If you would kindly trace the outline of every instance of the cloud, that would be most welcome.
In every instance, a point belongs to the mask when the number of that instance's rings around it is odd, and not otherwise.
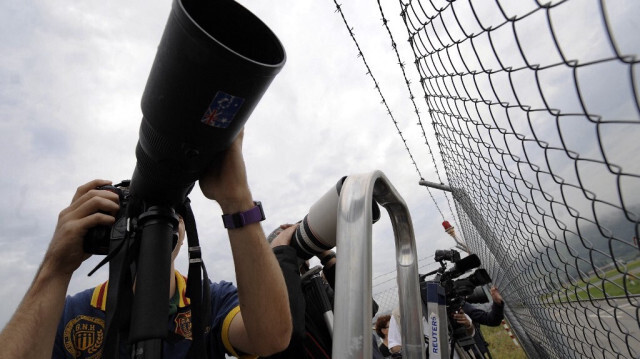
[[[2,262],[2,273],[12,277],[12,286],[5,286],[0,293],[8,305],[0,317],[3,324],[26,289],[51,238],[58,213],[68,204],[77,186],[95,177],[107,178],[116,181],[130,177],[135,166],[134,149],[141,117],[140,100],[162,31],[169,13],[170,3],[70,3],[54,2],[34,2],[18,7],[8,3],[2,4],[2,51],[5,55],[0,61],[0,75],[6,85],[1,89],[0,106],[2,113],[0,154],[5,171],[0,179],[6,204],[2,209],[0,243],[12,257]],[[261,101],[248,122],[245,151],[249,177],[254,197],[263,202],[268,215],[263,227],[268,231],[282,223],[297,221],[307,213],[311,205],[342,176],[382,169],[399,188],[418,188],[418,177],[393,126],[379,100],[341,20],[330,3],[309,5],[289,2],[286,15],[265,4],[246,4],[278,34],[287,52],[287,63]],[[221,229],[219,207],[197,195],[197,189],[192,198],[208,267],[214,280],[235,280],[226,232]],[[384,250],[378,251],[376,273],[394,269],[393,257],[383,255],[394,249],[388,221],[375,225],[381,228],[375,240]],[[107,272],[100,270],[93,279],[84,276],[100,259],[92,258],[79,269],[69,288],[70,294],[105,280]],[[369,30],[382,31],[378,23],[365,22],[356,29],[367,48],[388,48],[388,41],[383,37],[368,39]],[[402,130],[411,133],[416,120],[400,118]],[[397,76],[395,68],[378,67],[379,76]],[[186,253],[181,253],[177,267],[186,272]],[[415,216],[423,222],[432,211],[425,210]],[[414,196],[408,203],[422,207],[425,203]],[[430,240],[420,231],[421,240],[427,245]],[[421,142],[421,137],[406,136],[412,141]],[[388,93],[390,100],[395,101],[397,95]],[[365,10],[371,14],[377,11],[376,7]]]
[[[33,277],[55,227],[58,212],[68,205],[76,187],[96,177],[118,180],[130,178],[136,163],[134,152],[141,118],[140,101],[171,6],[170,2],[107,2],[89,1],[72,4],[60,1],[34,2],[17,5],[10,2],[0,4],[0,81],[0,160],[3,165],[0,188],[5,205],[0,208],[0,272],[11,283],[0,288],[0,297],[6,305],[0,312],[0,325],[6,322]],[[280,224],[298,221],[309,211],[309,207],[344,175],[381,170],[405,200],[411,214],[421,267],[428,268],[434,250],[454,247],[454,241],[441,229],[443,217],[458,226],[454,201],[439,190],[431,190],[439,211],[426,188],[418,185],[420,178],[400,136],[380,98],[333,3],[292,1],[278,3],[241,1],[276,33],[287,51],[287,62],[247,121],[244,153],[253,197],[263,202],[267,219],[262,225],[267,233]],[[439,148],[429,114],[406,39],[407,35],[396,4],[384,9],[404,60],[422,122],[420,127],[386,30],[382,25],[377,7],[364,1],[343,3],[343,9],[422,176],[427,180],[447,182],[447,174],[462,175],[461,182],[472,188],[479,169],[470,166],[469,173],[444,166],[441,157],[452,158],[445,145]],[[207,267],[213,280],[235,280],[230,248],[217,205],[203,198],[196,187],[191,197]],[[395,269],[393,230],[385,210],[382,219],[373,226],[373,277],[387,275]],[[511,118],[519,132],[530,137],[565,126],[572,119],[547,117],[528,119],[520,115]],[[542,93],[576,109],[575,95],[558,96],[571,82],[570,73],[560,71],[541,78],[547,85]],[[614,144],[605,139],[606,152],[626,167],[633,165],[624,145],[633,134],[628,128],[606,129],[603,137],[618,136],[624,139]],[[78,270],[68,290],[70,294],[106,280],[106,270],[99,271],[94,279],[84,276],[101,258],[92,258]],[[499,96],[510,101],[517,95],[530,104],[543,102],[530,76],[514,77],[517,83],[529,84],[516,94],[500,86]],[[566,147],[583,152],[589,147],[580,141],[593,127],[577,125],[561,132],[569,137]],[[545,40],[518,28],[518,34],[531,42],[524,52],[539,62],[554,60],[545,52],[531,52]],[[474,70],[479,68],[469,46],[462,44],[462,57],[451,53],[457,69],[463,61]],[[462,81],[470,93],[458,95],[476,97],[472,76],[452,80],[459,91]],[[563,162],[553,170],[569,180],[578,176]],[[524,64],[519,55],[503,56],[499,59],[515,67]],[[497,64],[495,56],[486,48],[479,51],[483,61]],[[637,188],[636,180],[626,178],[621,181],[627,192]],[[177,261],[178,268],[186,274],[186,254],[184,249]],[[463,134],[471,130],[461,122],[451,122]],[[477,77],[481,87],[489,90],[487,79]],[[472,148],[464,148],[459,155],[468,159]],[[429,154],[427,139],[436,158],[435,166]],[[620,21],[615,28],[624,30],[626,22]],[[522,148],[512,152],[525,159]],[[602,99],[603,105],[616,96],[612,95]],[[592,177],[594,188],[603,183]],[[542,149],[529,150],[542,157]],[[487,38],[477,38],[478,44],[488,42]],[[634,43],[623,41],[626,50]],[[517,165],[507,165],[515,174]],[[507,35],[496,32],[496,40]],[[513,42],[499,42],[506,48]]]

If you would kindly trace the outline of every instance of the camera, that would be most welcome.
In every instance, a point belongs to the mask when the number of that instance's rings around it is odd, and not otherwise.
[[[174,0],[141,100],[142,118],[139,129],[139,136],[135,151],[137,161],[130,181],[126,181],[126,191],[113,185],[100,188],[118,193],[120,197],[120,209],[114,226],[93,229],[85,236],[84,249],[89,254],[107,254],[110,239],[120,239],[126,228],[125,212],[132,199],[146,206],[181,206],[199,178],[211,165],[219,160],[223,151],[228,148],[239,133],[267,89],[286,62],[286,53],[279,39],[259,18],[235,1],[206,1]],[[132,219],[143,212],[130,210]]]
[[[129,186],[130,181],[126,180],[118,184],[102,186],[95,188],[98,190],[106,190],[115,193],[119,196],[119,209],[115,216],[115,223],[110,226],[96,226],[89,229],[83,240],[83,249],[86,254],[107,255],[109,252],[111,243],[125,238],[128,230],[136,234],[136,228],[139,218],[135,215],[129,219],[131,223],[127,223],[127,213],[138,212],[142,213],[142,211],[136,211],[133,207],[135,202],[130,195]],[[175,248],[178,238],[178,233],[174,230],[172,241],[172,248]]]
[[[450,261],[455,263],[456,262],[460,260],[460,253],[453,249],[449,249],[451,250],[437,250],[435,251],[434,260],[438,262],[445,260]]]
[[[120,207],[115,217],[117,221],[111,226],[97,226],[89,229],[83,240],[83,249],[85,253],[92,254],[104,255],[108,254],[111,240],[123,239],[126,233],[126,218],[125,214],[130,200],[130,194],[128,188],[128,182],[123,182],[114,186],[110,185],[102,186],[95,188],[98,190],[106,190],[118,194]]]
[[[343,184],[347,177],[344,176],[328,191],[317,201],[312,205],[308,213],[300,223],[293,236],[291,242],[291,246],[295,248],[299,258],[306,260],[336,246],[337,214],[340,194]],[[372,206],[372,222],[374,223],[378,221],[380,217],[380,208],[374,200]]]
[[[465,297],[465,301],[467,301],[469,296],[473,295],[477,287],[490,283],[491,279],[485,269],[480,268],[475,270],[472,274],[467,277],[457,280],[453,282],[453,291],[456,296],[461,297]]]
[[[284,65],[286,58],[284,48],[275,34],[255,15],[235,1],[208,1],[174,0],[172,7],[141,101],[143,117],[139,129],[139,139],[135,150],[137,161],[131,180],[130,192],[132,196],[150,201],[157,205],[181,205],[203,172],[220,159],[220,153],[229,147],[241,130],[269,86]]]
[[[449,250],[436,250],[435,255],[435,260],[440,263],[440,268],[424,275],[420,275],[421,291],[423,302],[428,303],[425,298],[429,298],[428,286],[423,285],[426,277],[431,275],[436,274],[435,278],[430,283],[436,283],[443,288],[447,317],[450,318],[462,308],[468,296],[472,295],[477,287],[490,283],[491,279],[486,270],[481,268],[476,269],[471,275],[463,278],[458,277],[481,265],[480,259],[474,254],[461,258],[459,252],[453,249]],[[459,326],[457,322],[453,320],[449,320],[450,326],[449,330],[452,337],[458,339],[466,337],[466,330]],[[447,262],[453,263],[453,267],[447,270]]]
[[[162,347],[159,340],[166,337],[166,320],[168,312],[166,296],[171,285],[166,276],[171,266],[171,250],[176,246],[179,221],[176,210],[185,212],[189,234],[190,260],[188,291],[194,316],[192,332],[193,348],[203,347],[207,307],[210,303],[209,283],[199,248],[193,215],[187,196],[205,172],[219,162],[240,132],[272,81],[284,65],[286,56],[283,46],[275,34],[257,17],[236,1],[212,1],[174,0],[141,100],[142,118],[135,152],[137,161],[130,182],[125,186],[106,186],[98,189],[112,191],[120,196],[120,206],[114,225],[93,228],[83,237],[84,252],[107,255],[90,274],[106,263],[110,264],[107,309],[104,357],[117,357],[121,342],[131,344],[136,357],[162,357]],[[130,292],[135,279],[135,293]]]
[[[471,294],[466,297],[466,301],[467,303],[476,304],[480,304],[489,303],[490,301],[490,295],[487,294],[482,286],[479,286],[474,289],[472,294]]]

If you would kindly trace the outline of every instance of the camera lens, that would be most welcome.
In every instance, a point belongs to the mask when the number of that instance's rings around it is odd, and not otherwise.
[[[299,257],[306,260],[317,254],[319,254],[334,247],[335,245],[335,234],[329,238],[323,238],[319,235],[314,233],[309,224],[308,215],[306,215],[296,230],[292,239],[292,244],[297,251]]]
[[[301,222],[294,234],[291,245],[295,248],[299,257],[306,260],[336,246],[337,215],[340,193],[344,182],[347,176],[345,176],[316,202],[311,207],[308,213]],[[374,200],[372,206],[372,222],[375,223],[380,217],[380,209]]]
[[[276,36],[260,19],[235,1],[207,1],[175,0],[142,97],[141,106],[143,114],[136,152],[137,164],[132,177],[131,188],[132,195],[157,204],[181,205],[199,176],[218,159],[217,155],[229,147],[240,131],[272,81],[285,63],[286,57],[284,49]]]

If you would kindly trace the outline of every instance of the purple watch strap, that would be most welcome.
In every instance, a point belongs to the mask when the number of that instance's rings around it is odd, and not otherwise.
[[[244,226],[250,224],[262,221],[266,219],[262,207],[261,202],[254,202],[255,206],[252,208],[246,211],[232,214],[222,215],[223,222],[225,228],[230,229],[239,228]]]

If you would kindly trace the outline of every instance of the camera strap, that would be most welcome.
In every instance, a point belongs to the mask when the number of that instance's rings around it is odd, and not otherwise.
[[[102,264],[109,262],[109,279],[105,318],[105,341],[103,357],[108,358],[115,358],[119,356],[120,343],[128,337],[128,326],[131,316],[131,304],[133,300],[133,286],[134,260],[137,256],[138,249],[134,240],[135,235],[128,226],[126,235],[117,243],[113,243],[113,248]],[[182,206],[176,209],[182,215],[187,233],[189,252],[189,266],[187,282],[186,296],[190,299],[192,334],[192,342],[187,358],[208,358],[208,346],[205,333],[209,331],[211,322],[210,283],[206,269],[202,260],[195,220],[188,197]],[[134,204],[127,207],[126,218],[136,218],[135,210],[138,206]]]
[[[209,331],[211,323],[210,287],[210,283],[202,257],[196,226],[195,219],[191,208],[189,198],[186,198],[183,206],[179,209],[182,213],[187,234],[189,255],[189,267],[188,271],[186,295],[190,300],[192,332],[192,343],[188,353],[188,358],[208,358],[208,345],[205,333]]]
[[[124,237],[114,247],[107,257],[109,258],[109,277],[108,292],[105,315],[105,341],[103,355],[104,358],[117,358],[120,353],[120,343],[128,337],[128,326],[131,314],[131,304],[133,300],[133,276],[131,267],[135,256],[136,248],[131,248],[132,239],[135,235],[130,227],[128,226]],[[134,206],[131,205],[127,207],[125,218],[132,218]]]

